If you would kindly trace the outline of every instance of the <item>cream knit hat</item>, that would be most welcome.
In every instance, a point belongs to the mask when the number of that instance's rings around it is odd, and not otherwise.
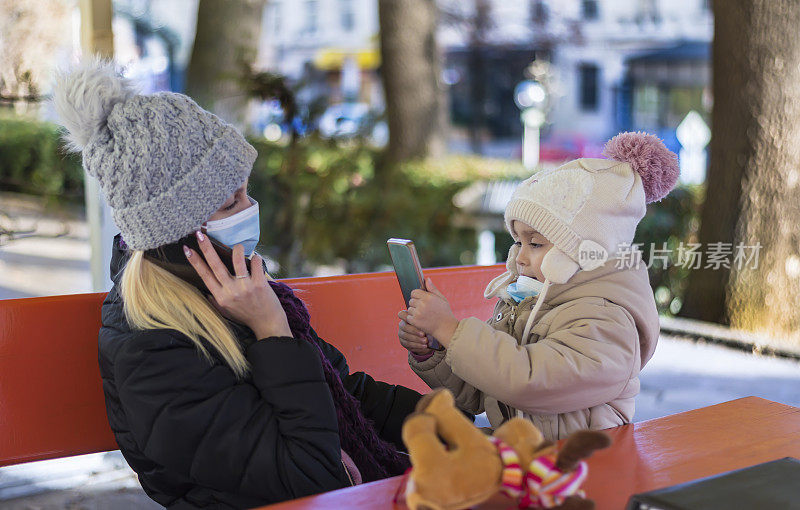
[[[660,200],[675,186],[679,173],[677,158],[657,137],[643,133],[622,133],[611,139],[604,148],[604,155],[610,159],[578,159],[551,170],[540,171],[521,183],[514,192],[505,212],[505,224],[512,236],[511,221],[518,220],[537,230],[554,245],[545,256],[541,265],[543,276],[552,283],[566,283],[578,270],[593,270],[618,252],[620,247],[632,243],[636,227],[645,214],[646,204]],[[517,278],[515,259],[519,248],[512,244],[507,261],[507,272],[492,281],[484,292],[488,299]]]

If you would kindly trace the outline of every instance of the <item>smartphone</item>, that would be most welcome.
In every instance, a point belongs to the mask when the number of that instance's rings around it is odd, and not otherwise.
[[[201,250],[195,234],[191,233],[175,242],[153,249],[144,251],[144,257],[155,264],[196,287],[205,294],[211,294],[202,279],[187,259],[183,251],[183,246],[187,246],[202,258],[204,254]],[[213,247],[231,275],[235,274],[232,249],[206,234]],[[251,269],[250,260],[245,256],[245,263],[249,274]]]
[[[421,266],[413,241],[405,239],[391,238],[387,242],[390,255],[404,300],[407,308],[411,297],[411,292],[416,289],[421,289],[425,290],[425,281]],[[428,344],[430,348],[438,350],[442,348],[439,343],[435,338],[428,336]]]

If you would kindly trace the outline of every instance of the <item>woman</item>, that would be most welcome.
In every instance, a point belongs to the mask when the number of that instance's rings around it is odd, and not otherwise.
[[[86,171],[97,178],[122,235],[115,238],[111,269],[114,286],[103,304],[99,348],[99,360],[109,421],[121,450],[150,497],[168,508],[240,508],[257,506],[399,474],[408,466],[401,449],[400,426],[420,397],[411,389],[377,382],[364,373],[349,374],[344,355],[315,335],[304,305],[287,286],[270,280],[258,255],[250,253],[258,240],[258,205],[246,195],[247,180],[257,153],[238,132],[179,93],[140,95],[106,63],[92,61],[60,77],[54,96],[55,107],[66,130],[70,149],[81,152]],[[233,249],[233,275],[214,250],[209,236]],[[183,261],[174,259],[190,235],[196,235],[199,251],[186,249]],[[189,263],[203,283],[181,276]],[[251,255],[249,272],[244,255]]]

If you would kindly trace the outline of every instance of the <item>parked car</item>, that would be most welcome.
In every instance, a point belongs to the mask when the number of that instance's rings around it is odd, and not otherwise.
[[[554,163],[563,162],[579,158],[593,158],[602,157],[603,141],[589,140],[580,136],[555,135],[546,138],[540,142],[540,160]]]
[[[254,132],[260,134],[271,141],[276,141],[284,136],[288,136],[292,127],[302,137],[313,128],[304,120],[305,116],[298,114],[291,119],[291,123],[285,118],[285,114],[278,101],[274,100],[272,101],[264,101],[258,108],[256,114],[256,118],[251,125]]]
[[[356,137],[366,137],[373,145],[384,146],[388,140],[388,128],[384,121],[380,119],[380,113],[371,109],[367,103],[340,103],[329,106],[319,119],[318,129],[321,136],[329,138],[335,138],[348,139]]]

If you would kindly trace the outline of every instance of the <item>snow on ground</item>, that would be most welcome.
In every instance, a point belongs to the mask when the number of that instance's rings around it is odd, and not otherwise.
[[[767,357],[712,344],[694,342],[690,340],[662,337],[652,359],[641,373],[641,391],[637,399],[636,422],[749,396],[756,396],[786,404],[800,407],[800,362],[788,359]]]

